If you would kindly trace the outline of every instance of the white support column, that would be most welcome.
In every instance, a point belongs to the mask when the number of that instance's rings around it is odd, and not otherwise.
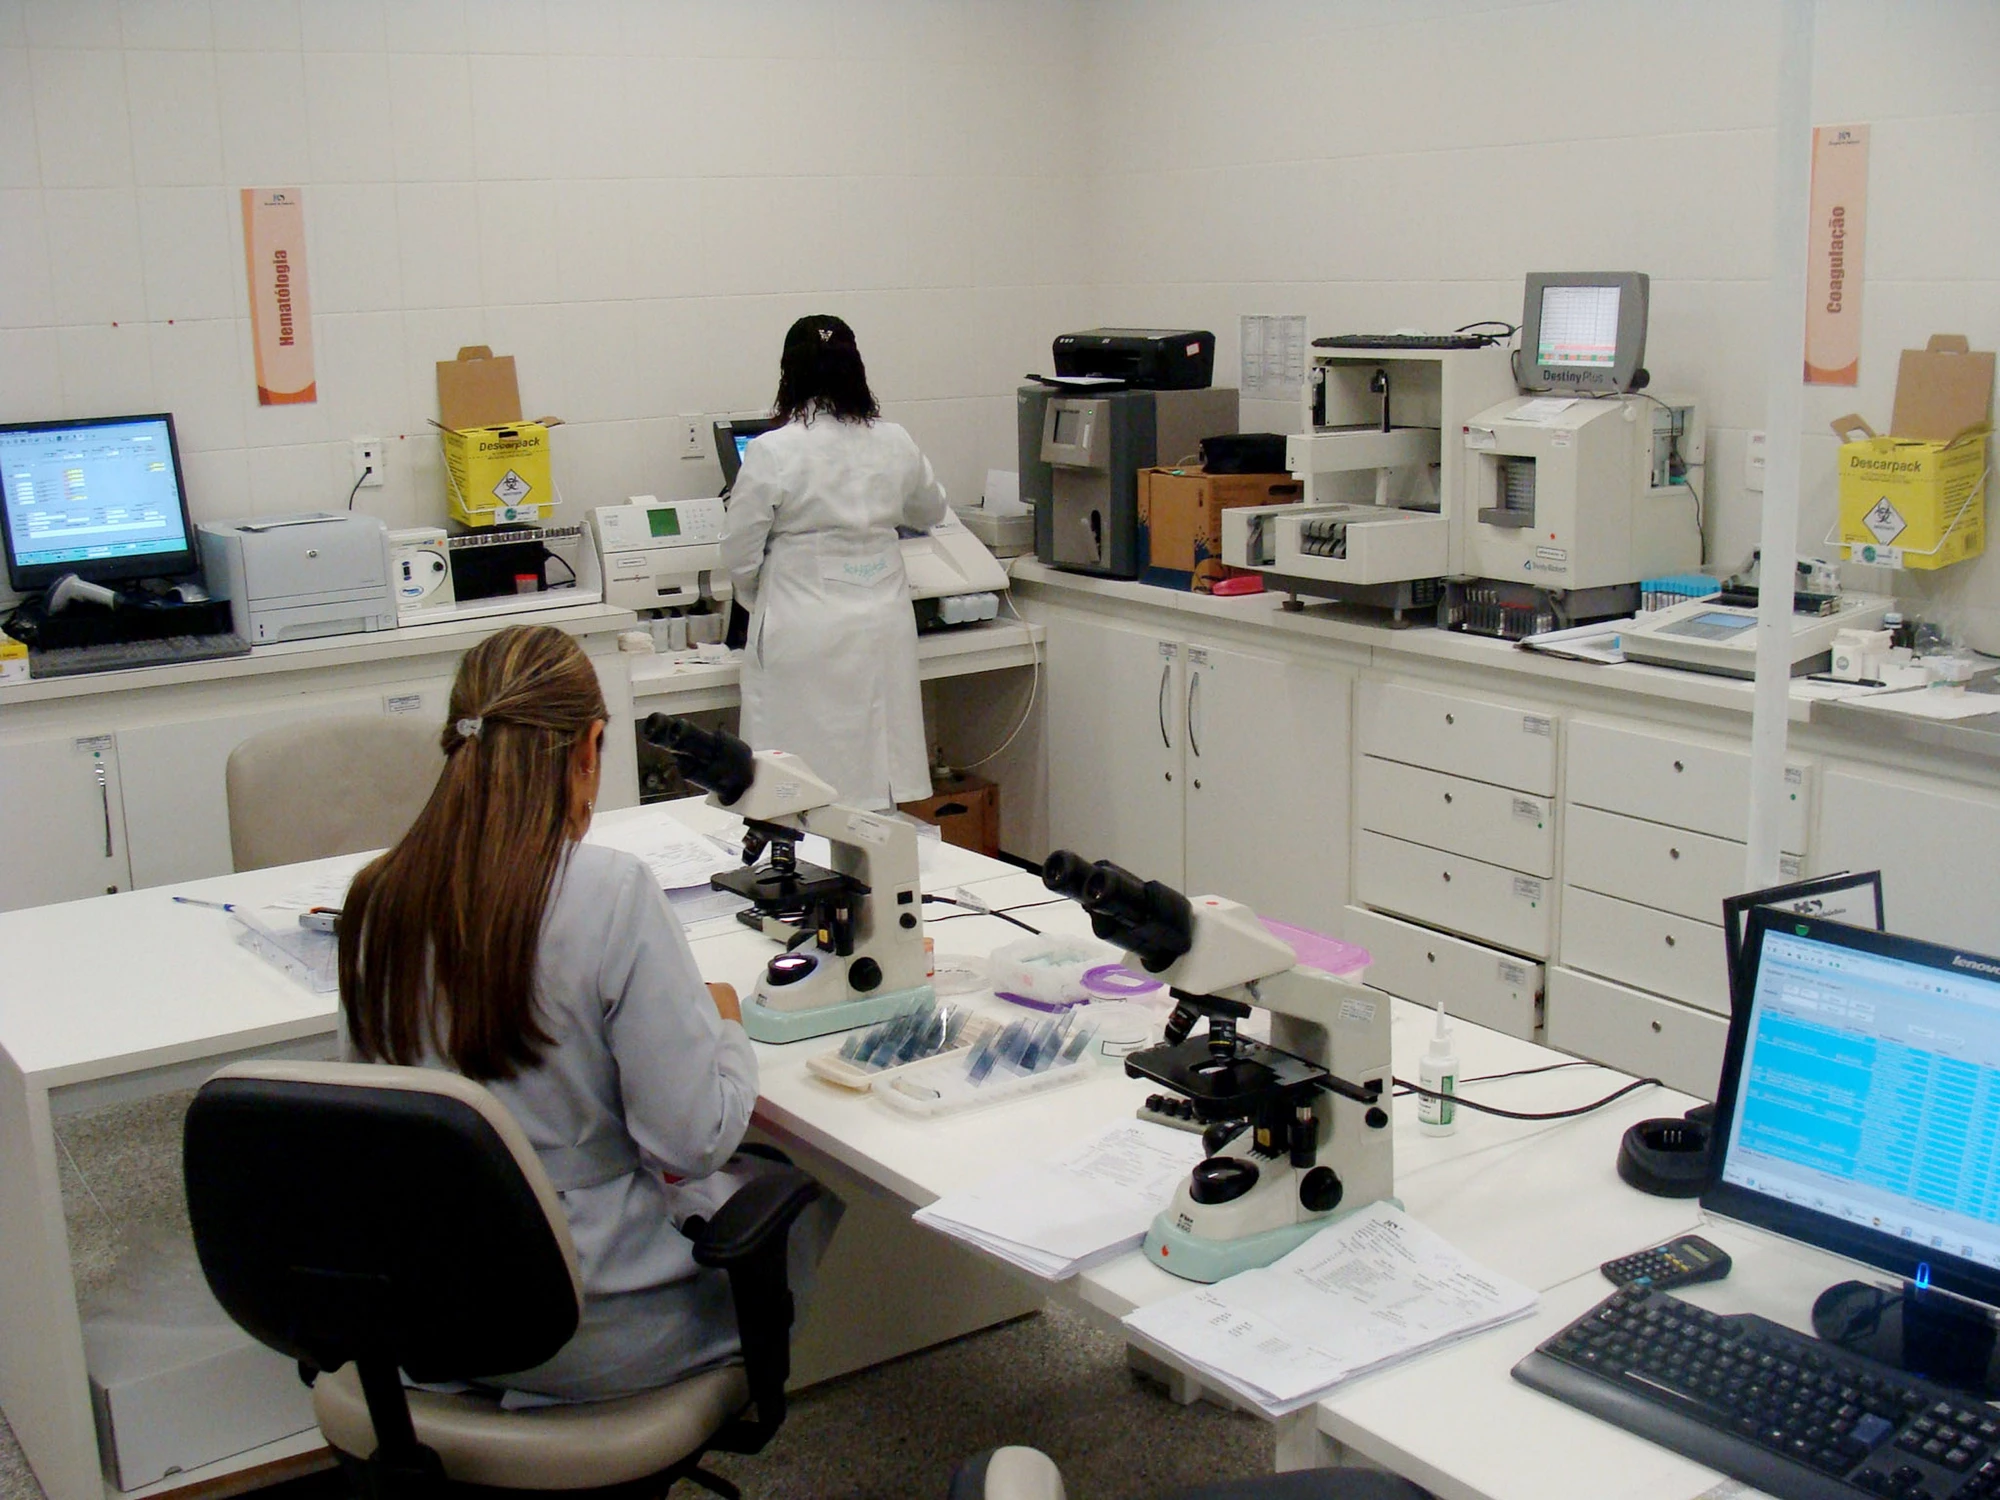
[[[1815,0],[1782,0],[1775,115],[1774,227],[1770,281],[1766,478],[1761,526],[1756,677],[1754,697],[1746,890],[1778,884],[1782,818],[1787,805],[1784,780],[1791,658],[1792,596],[1796,564],[1803,409],[1803,365],[1810,178],[1811,111],[1815,13]]]

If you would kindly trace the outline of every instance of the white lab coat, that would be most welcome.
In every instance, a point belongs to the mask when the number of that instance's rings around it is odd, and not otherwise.
[[[795,752],[848,802],[879,809],[930,795],[915,630],[896,527],[927,530],[945,517],[945,494],[926,459],[903,427],[886,421],[854,422],[823,415],[774,430],[750,443],[731,495],[721,552],[737,597],[751,615],[742,669],[742,735],[755,748]]]

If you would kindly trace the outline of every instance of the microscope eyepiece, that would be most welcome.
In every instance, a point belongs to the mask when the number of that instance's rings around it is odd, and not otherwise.
[[[1047,857],[1041,872],[1045,887],[1073,900],[1082,901],[1085,885],[1092,871],[1092,866],[1078,855],[1068,850],[1056,850]]]
[[[1052,852],[1043,866],[1044,885],[1079,902],[1091,916],[1096,936],[1122,944],[1137,953],[1148,970],[1157,973],[1187,952],[1192,943],[1193,914],[1184,895],[1158,882],[1145,881],[1109,861],[1088,862],[1068,850]]]
[[[654,712],[644,721],[642,729],[647,740],[672,754],[686,779],[712,792],[725,805],[733,804],[749,789],[755,774],[753,752],[747,742],[722,730],[706,731],[685,718]]]

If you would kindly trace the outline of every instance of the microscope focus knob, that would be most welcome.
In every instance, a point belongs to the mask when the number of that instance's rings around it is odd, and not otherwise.
[[[1259,1180],[1259,1170],[1255,1162],[1239,1157],[1212,1157],[1197,1164],[1192,1171],[1189,1193],[1195,1204],[1216,1205],[1229,1202],[1249,1192]]]
[[[1303,1207],[1310,1212],[1318,1213],[1330,1211],[1338,1206],[1344,1194],[1344,1187],[1338,1175],[1329,1167],[1322,1165],[1311,1168],[1300,1182],[1300,1200]]]
[[[851,988],[864,993],[876,989],[882,982],[882,971],[879,963],[872,958],[864,956],[856,960],[849,968],[848,981]]]

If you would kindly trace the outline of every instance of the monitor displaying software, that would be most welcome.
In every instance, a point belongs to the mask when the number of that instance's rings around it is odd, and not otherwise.
[[[1643,362],[1649,311],[1649,277],[1635,272],[1531,273],[1526,279],[1517,379],[1522,388],[1607,395],[1639,388],[1645,384]]]
[[[0,520],[10,584],[19,591],[37,589],[70,571],[97,582],[190,573],[197,563],[171,416],[155,415],[0,426]]]
[[[1737,1001],[1718,1112],[1723,1152],[1705,1205],[1883,1267],[1991,1301],[2000,1288],[2000,1050],[2000,962],[1926,943],[1761,909],[1751,919],[1745,995]]]

